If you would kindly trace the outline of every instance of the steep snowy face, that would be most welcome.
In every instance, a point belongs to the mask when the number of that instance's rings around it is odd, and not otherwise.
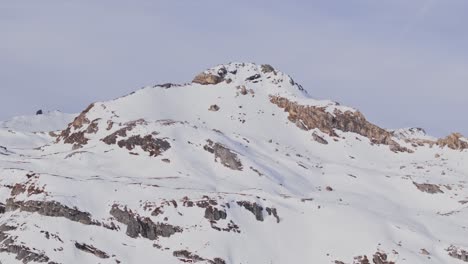
[[[338,264],[393,263],[429,264],[456,263],[466,259],[468,227],[466,223],[468,199],[468,142],[461,134],[453,134],[443,139],[431,139],[418,129],[389,131],[372,124],[357,110],[331,101],[315,99],[290,77],[271,66],[246,63],[231,63],[214,67],[196,75],[191,83],[148,86],[133,93],[110,101],[93,103],[56,133],[32,133],[0,129],[0,257],[1,263],[195,263],[221,264],[248,263],[334,263]]]

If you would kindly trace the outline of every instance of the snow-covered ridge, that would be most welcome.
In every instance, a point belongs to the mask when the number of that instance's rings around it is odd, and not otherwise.
[[[389,130],[393,135],[399,139],[415,139],[428,140],[435,141],[438,139],[434,137],[427,134],[425,130],[422,128],[403,128],[401,129],[395,129]]]

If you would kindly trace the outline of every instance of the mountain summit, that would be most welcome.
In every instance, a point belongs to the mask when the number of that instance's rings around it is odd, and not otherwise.
[[[422,129],[387,130],[369,122],[360,111],[328,100],[317,100],[292,78],[271,66],[248,63],[231,63],[211,68],[196,75],[191,83],[148,86],[128,95],[110,101],[93,103],[62,128],[46,133],[28,127],[26,131],[5,125],[0,130],[1,206],[0,241],[0,261],[7,263],[207,263],[215,264],[246,263],[347,263],[351,264],[430,263],[462,263],[467,260],[468,233],[466,221],[468,200],[467,181],[468,139],[456,133],[442,139],[427,136]],[[47,119],[52,125],[58,122]]]

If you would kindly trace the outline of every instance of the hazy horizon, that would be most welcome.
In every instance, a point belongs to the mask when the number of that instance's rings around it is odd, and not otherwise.
[[[359,109],[372,122],[387,128],[422,127],[431,135],[443,136],[456,131],[468,135],[468,124],[463,110],[468,102],[468,53],[465,48],[468,43],[467,18],[464,14],[468,7],[468,3],[459,0],[439,1],[435,0],[387,1],[354,0],[345,2],[331,1],[260,1],[256,2],[182,1],[136,1],[129,3],[122,1],[91,1],[69,2],[48,0],[39,2],[0,2],[0,32],[4,38],[0,44],[0,88],[3,92],[0,119],[5,120],[13,116],[33,114],[39,109],[74,113],[79,112],[92,102],[112,99],[131,92],[144,86],[168,82],[181,83],[190,82],[197,73],[207,68],[232,61],[267,63],[288,74],[305,87],[313,98],[333,100]]]

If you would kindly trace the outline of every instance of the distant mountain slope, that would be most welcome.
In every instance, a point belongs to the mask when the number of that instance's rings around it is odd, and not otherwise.
[[[58,111],[52,111],[44,114],[29,116],[21,116],[15,117],[10,120],[6,121],[0,121],[0,129],[9,129],[21,132],[46,132],[60,130],[73,120],[76,115],[74,114],[68,114],[62,113]]]
[[[358,110],[325,100],[317,100],[289,76],[268,65],[245,63],[231,63],[214,67],[199,74],[189,84],[165,84],[146,87],[126,96],[104,102],[94,102],[56,133],[1,132],[0,137],[0,237],[0,262],[5,263],[209,263],[213,264],[282,263],[388,264],[393,263],[464,263],[468,246],[468,190],[468,139],[455,133],[443,139],[428,137],[421,129],[387,130],[370,123]]]

